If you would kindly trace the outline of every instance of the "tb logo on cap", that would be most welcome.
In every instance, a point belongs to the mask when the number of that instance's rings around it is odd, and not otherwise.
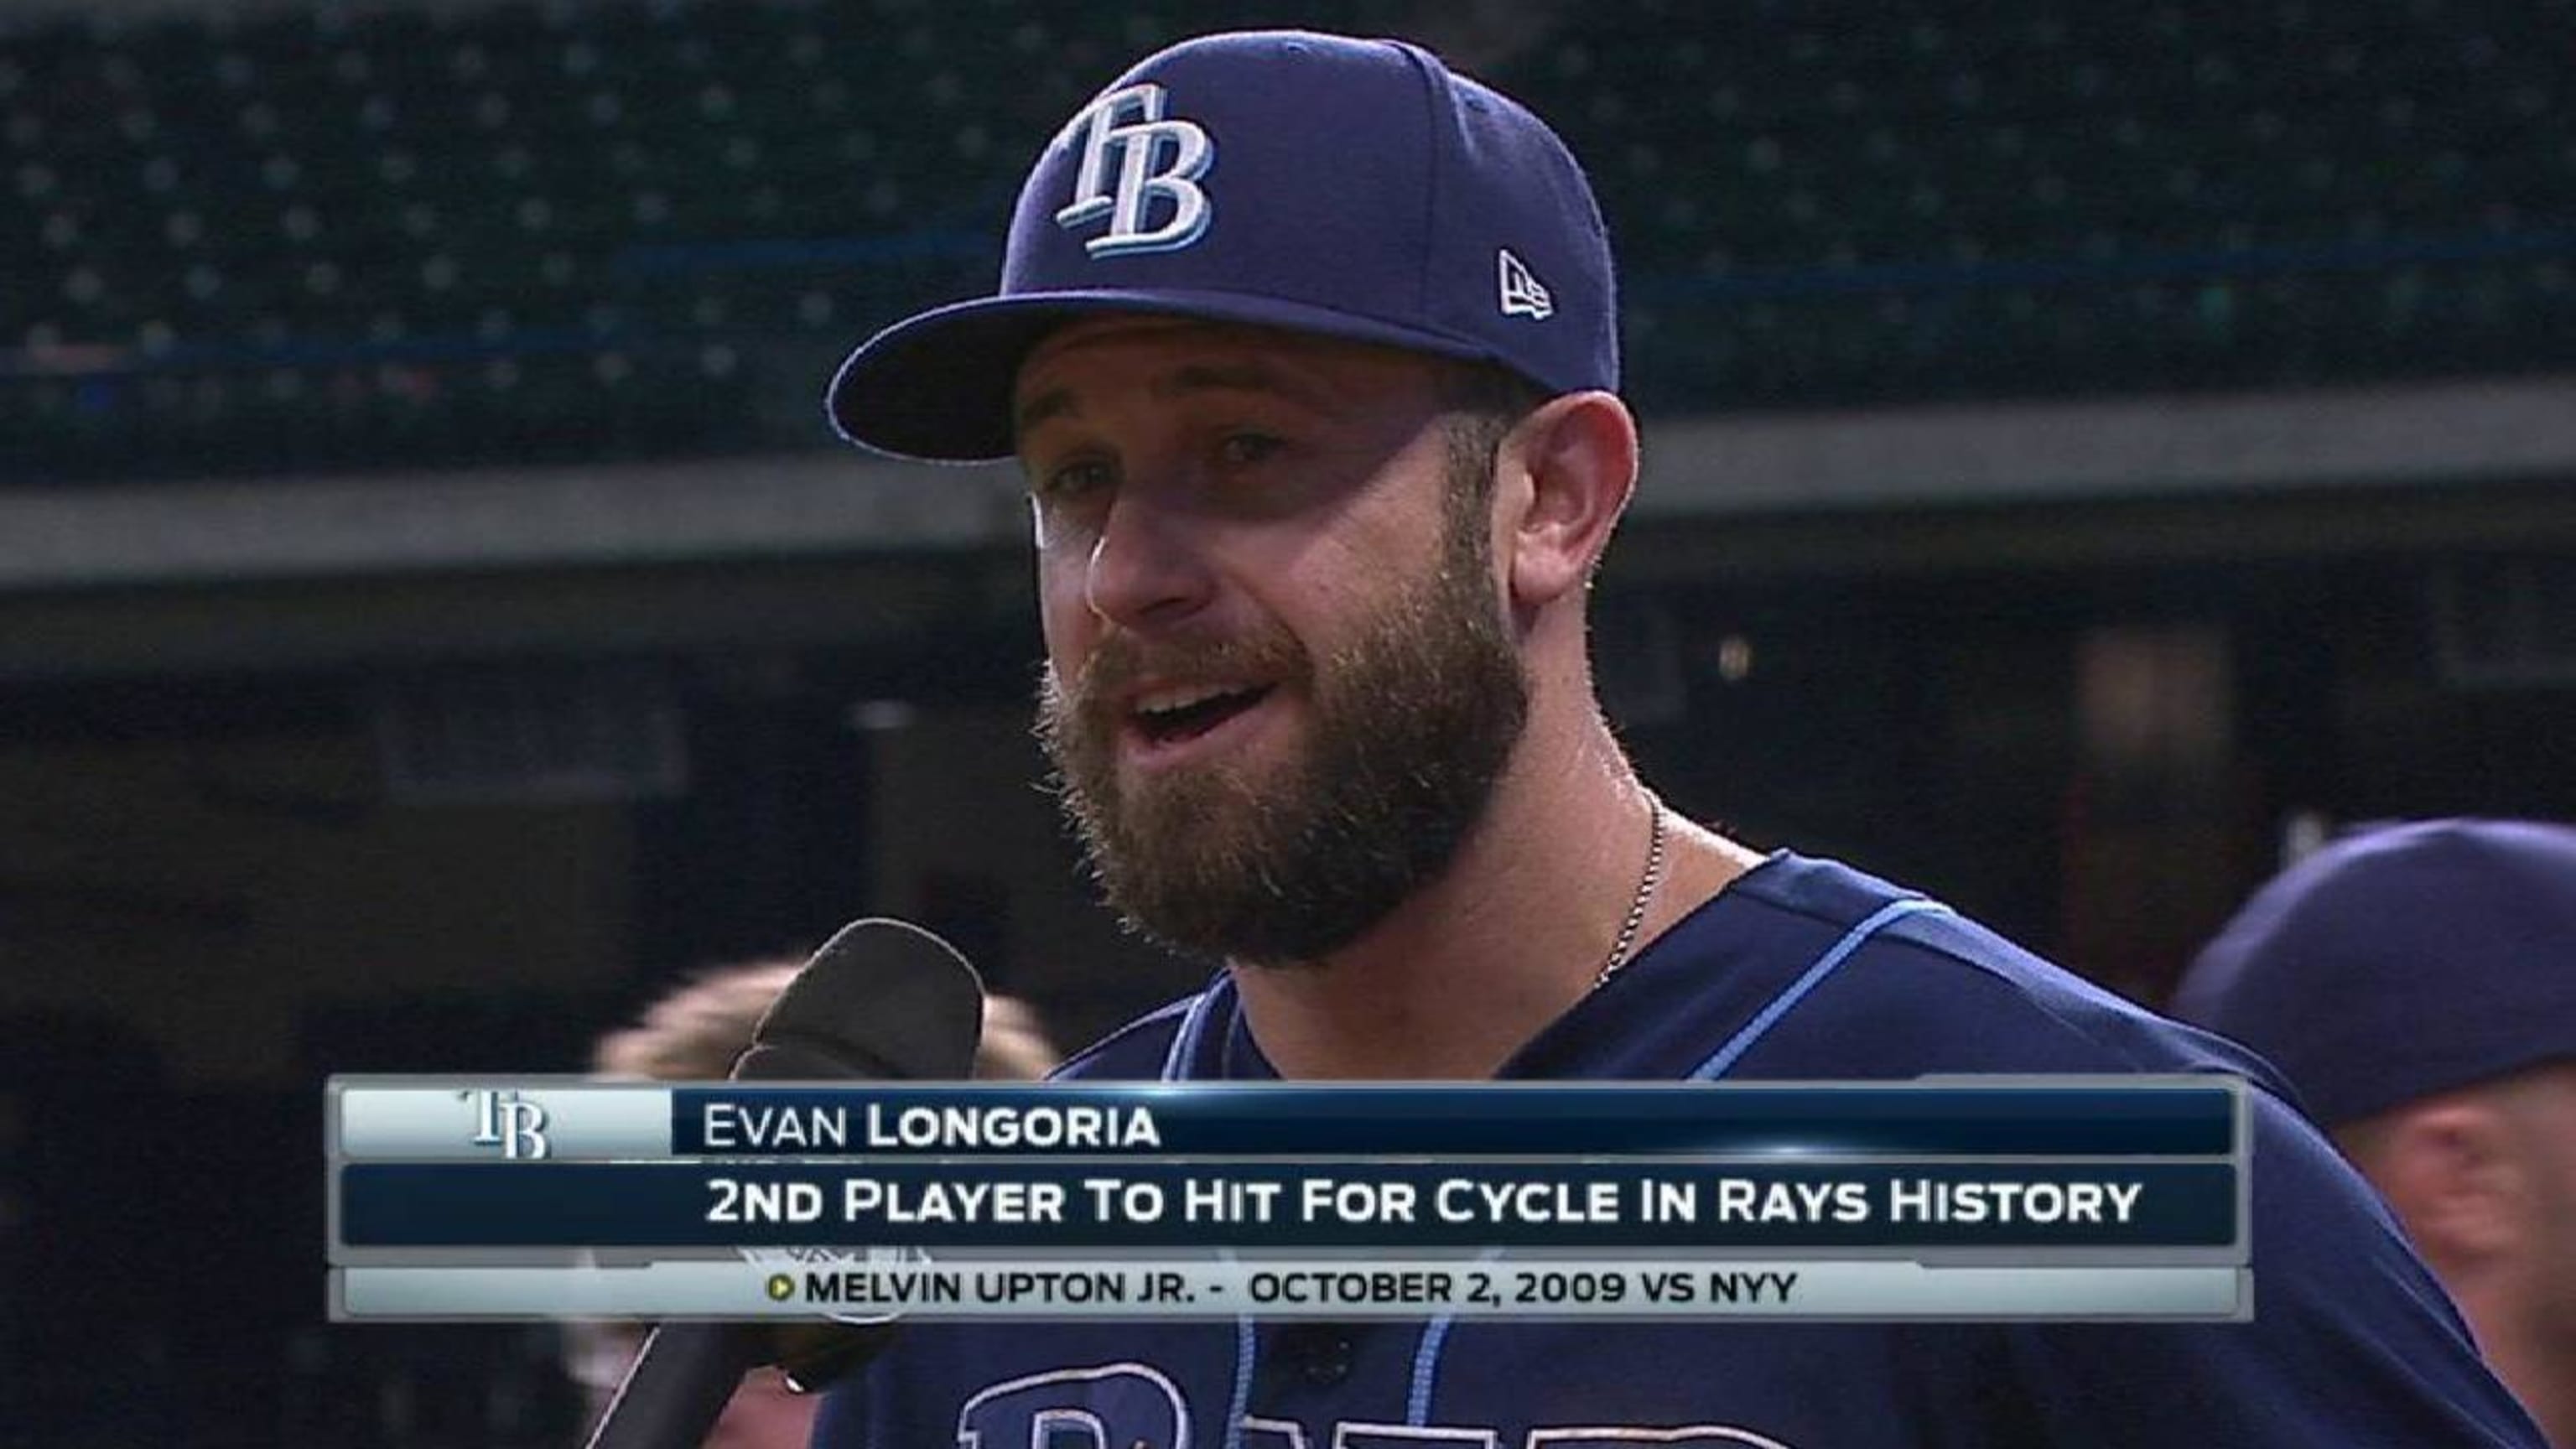
[[[1166,91],[1158,84],[1140,83],[1103,94],[1071,119],[1055,139],[1058,145],[1079,144],[1081,151],[1073,201],[1056,211],[1054,220],[1068,231],[1107,216],[1109,231],[1085,241],[1085,250],[1094,257],[1179,250],[1200,239],[1213,219],[1209,197],[1196,183],[1214,160],[1214,144],[1205,129],[1186,119],[1165,119]],[[1111,150],[1119,152],[1114,191],[1106,188]],[[1158,198],[1169,205],[1160,225],[1147,225]]]

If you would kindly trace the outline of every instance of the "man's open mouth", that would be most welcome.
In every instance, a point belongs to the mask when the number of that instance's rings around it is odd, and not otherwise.
[[[1151,744],[1162,745],[1175,744],[1200,737],[1261,702],[1273,690],[1271,685],[1236,686],[1192,686],[1151,691],[1140,698],[1130,713],[1136,730]]]

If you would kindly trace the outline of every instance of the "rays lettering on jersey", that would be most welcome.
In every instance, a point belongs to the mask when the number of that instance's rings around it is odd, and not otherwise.
[[[1505,1440],[1499,1430],[1473,1426],[1405,1425],[1351,1421],[1336,1422],[1325,1439],[1311,1438],[1302,1424],[1247,1415],[1244,1421],[1243,1449],[1415,1449],[1434,1445],[1457,1449],[1504,1449]],[[1635,1449],[1648,1445],[1672,1449],[1792,1449],[1778,1440],[1729,1426],[1696,1425],[1679,1427],[1615,1426],[1532,1427],[1520,1441],[1520,1449]]]
[[[958,1449],[1190,1449],[1189,1420],[1185,1400],[1171,1378],[1146,1365],[1126,1361],[1090,1368],[1051,1370],[990,1385],[971,1396],[960,1408],[956,1438]]]
[[[1191,245],[1207,231],[1214,214],[1208,195],[1197,183],[1215,160],[1215,146],[1206,129],[1186,119],[1166,118],[1167,94],[1159,84],[1142,83],[1106,92],[1074,116],[1057,136],[1055,144],[1080,146],[1074,197],[1053,216],[1068,231],[1108,217],[1109,230],[1083,243],[1092,257],[1173,251]],[[1118,152],[1114,190],[1109,188],[1111,150]],[[1155,212],[1164,212],[1160,224],[1147,225]]]
[[[959,1410],[957,1449],[1192,1449],[1187,1399],[1168,1376],[1142,1363],[1124,1362],[1089,1368],[1051,1370],[994,1384],[972,1395]],[[1455,1449],[1506,1449],[1498,1429],[1468,1425],[1410,1425],[1348,1420],[1311,1428],[1295,1421],[1247,1414],[1242,1423],[1241,1449],[1418,1449],[1435,1445]],[[1601,1425],[1532,1427],[1513,1449],[1795,1449],[1781,1441],[1738,1427],[1701,1424],[1675,1427]]]

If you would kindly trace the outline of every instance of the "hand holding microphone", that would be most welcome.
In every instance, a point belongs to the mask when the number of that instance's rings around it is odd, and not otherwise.
[[[971,1073],[981,1026],[982,983],[959,954],[936,935],[902,921],[872,917],[848,924],[820,949],[765,1014],[730,1075],[734,1081],[929,1080],[963,1078]],[[589,1441],[589,1449],[691,1449],[700,1444],[747,1371],[765,1364],[778,1364],[801,1391],[819,1388],[863,1364],[890,1341],[895,1325],[673,1323],[653,1329]]]

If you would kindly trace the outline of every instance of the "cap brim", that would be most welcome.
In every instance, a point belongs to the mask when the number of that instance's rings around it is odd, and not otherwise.
[[[1268,297],[1212,291],[1107,289],[1025,293],[963,302],[935,309],[885,329],[857,349],[841,366],[826,396],[829,415],[843,438],[894,457],[933,462],[988,462],[1014,453],[1013,396],[1018,370],[1030,351],[1052,330],[1077,317],[1114,312],[1154,313],[1274,327],[1475,360],[1494,360],[1493,349],[1480,342]]]

